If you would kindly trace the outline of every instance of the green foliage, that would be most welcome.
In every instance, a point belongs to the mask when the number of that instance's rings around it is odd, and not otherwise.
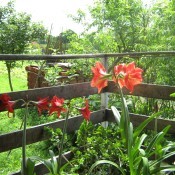
[[[50,86],[59,85],[62,83],[58,80],[61,78],[61,77],[59,73],[62,71],[62,68],[56,65],[55,65],[51,67],[45,67],[44,72],[45,70],[45,78],[47,82],[48,82]]]
[[[122,111],[121,116],[117,109],[113,106],[112,109],[113,113],[119,128],[118,131],[121,144],[120,148],[122,148],[122,153],[127,155],[128,165],[128,170],[131,175],[136,175],[138,171],[141,174],[154,174],[158,173],[159,174],[163,172],[169,172],[167,171],[174,172],[175,170],[175,166],[170,163],[165,166],[163,165],[163,161],[175,154],[175,146],[174,142],[165,142],[165,136],[169,130],[170,126],[165,127],[162,132],[156,133],[154,137],[150,139],[146,142],[147,134],[143,131],[146,126],[155,118],[161,115],[158,113],[149,117],[136,128],[134,130],[132,123],[130,122],[130,118],[126,102],[123,96],[121,89],[119,89],[120,91],[122,106]],[[89,175],[98,165],[98,167],[102,165],[107,164],[112,165],[123,174],[126,174],[124,170],[117,161],[111,161],[111,159],[100,159],[94,163],[91,167],[88,173]],[[156,159],[151,160],[153,155]],[[145,143],[147,144],[145,147]]]
[[[51,150],[56,154],[58,154],[59,150],[59,145],[63,134],[61,129],[59,128],[55,129],[51,128],[45,128],[45,134],[49,135],[51,137],[46,141],[45,142],[45,149],[47,150]],[[71,147],[74,143],[72,142],[75,140],[75,136],[74,134],[70,135],[65,134],[67,135],[65,135],[64,144],[64,152],[69,151]]]
[[[5,54],[16,54],[23,53],[25,49],[26,46],[32,41],[37,41],[38,38],[44,38],[46,31],[42,25],[37,23],[32,23],[30,15],[23,13],[17,13],[14,8],[14,4],[12,0],[4,7],[0,7],[1,15],[0,26],[0,30],[1,36],[0,34],[0,39],[2,42],[0,44],[0,53]]]
[[[126,155],[122,153],[122,151],[123,147],[122,147],[118,133],[118,129],[115,125],[111,125],[107,128],[102,127],[104,126],[98,125],[94,126],[91,122],[88,123],[84,121],[81,125],[77,133],[76,147],[74,149],[74,157],[72,161],[71,162],[72,166],[69,165],[65,171],[65,172],[75,174],[73,173],[81,174],[79,175],[87,174],[89,167],[96,161],[100,159],[106,159],[120,162],[121,167],[126,168],[127,163],[127,159]],[[93,174],[105,174],[105,172],[107,172],[111,174],[113,174],[117,173],[116,169],[107,164],[99,168],[96,168]]]
[[[38,23],[39,24],[31,22],[31,17],[25,13],[17,13],[14,8],[14,3],[15,2],[11,1],[5,7],[1,6],[0,7],[1,16],[0,17],[0,34],[1,32],[0,38],[1,42],[0,43],[0,53],[3,54],[20,54],[24,53],[25,49],[29,44],[29,43],[33,41],[37,41],[37,39],[42,39],[45,37],[46,31],[42,25]],[[13,87],[11,77],[11,69],[15,67],[16,66],[15,61],[6,61],[6,67],[7,67],[9,83],[11,91],[13,91]]]
[[[31,42],[25,49],[24,53],[26,54],[35,55],[41,55],[43,51],[44,47],[43,49],[43,45],[42,45],[37,42]]]

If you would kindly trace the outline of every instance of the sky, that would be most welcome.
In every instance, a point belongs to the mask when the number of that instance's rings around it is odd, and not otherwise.
[[[82,9],[83,11],[87,11],[88,7],[88,6],[93,4],[93,0],[15,0],[15,8],[17,12],[25,12],[31,15],[32,17],[32,21],[35,22],[42,22],[45,27],[50,31],[52,24],[52,30],[51,34],[56,36],[60,34],[61,32],[66,30],[71,28],[74,32],[79,33],[83,32],[83,26],[74,22],[70,17],[68,17],[69,14],[76,15],[76,13],[78,9]],[[1,5],[5,5],[9,0],[0,0],[1,4]]]

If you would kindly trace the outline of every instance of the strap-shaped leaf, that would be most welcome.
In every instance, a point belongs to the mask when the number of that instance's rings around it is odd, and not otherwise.
[[[148,157],[152,155],[153,153],[154,155],[153,148],[155,148],[155,146],[159,143],[161,143],[159,142],[163,140],[161,139],[163,139],[165,135],[168,131],[170,127],[171,126],[168,126],[164,128],[162,132],[160,132],[157,134],[156,135],[150,142],[150,143],[145,151]],[[151,151],[151,155],[149,155],[150,153]]]
[[[29,158],[28,157],[26,161],[27,169],[27,175],[34,175],[34,172],[35,162],[33,161]]]
[[[173,151],[171,152],[166,154],[161,157],[162,158],[156,159],[156,160],[151,162],[150,167],[152,167],[152,168],[158,164],[159,164],[166,159],[174,155],[175,155],[175,151]]]
[[[151,174],[157,174],[155,173],[165,172],[163,173],[167,172],[170,173],[171,172],[175,172],[175,165],[163,165],[163,166],[156,168],[154,168],[151,172]]]
[[[120,124],[121,115],[120,114],[116,107],[112,106],[111,105],[111,109],[113,113],[115,119],[118,125]]]
[[[139,149],[141,149],[141,147],[143,144],[143,143],[145,140],[147,136],[147,134],[142,134],[142,136],[141,137],[137,137],[136,141],[135,139],[135,144],[132,150],[132,154],[133,158],[138,156],[139,152]]]
[[[150,122],[155,118],[159,116],[159,113],[157,113],[153,115],[148,118],[137,127],[134,132],[134,139],[138,137],[143,130],[149,123]]]
[[[93,170],[93,169],[99,165],[105,164],[109,164],[117,168],[122,174],[123,175],[125,175],[124,170],[117,164],[111,161],[107,160],[101,160],[97,161],[93,164],[89,170],[88,175],[93,175],[91,174]]]
[[[142,157],[143,169],[142,167],[143,175],[149,175],[150,173],[149,166],[149,162],[147,158],[148,157]]]
[[[53,151],[51,150],[49,150],[49,153],[51,157],[51,161],[52,169],[53,173],[57,173],[58,167],[57,159]]]

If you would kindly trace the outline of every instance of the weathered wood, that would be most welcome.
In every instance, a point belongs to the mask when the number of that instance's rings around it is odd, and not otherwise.
[[[29,144],[48,139],[49,136],[44,132],[44,127],[48,127],[57,128],[57,127],[62,128],[64,120],[60,120],[60,121],[53,122],[37,126],[27,129],[27,144]],[[16,132],[0,135],[0,152],[8,151],[8,150],[16,148],[21,147],[21,143],[22,131],[16,131]],[[91,114],[91,121],[94,123],[99,123],[104,121],[115,122],[112,111],[108,110],[100,110]],[[71,133],[78,129],[83,119],[81,116],[77,116],[69,119],[67,133]],[[157,120],[158,126],[158,131],[160,131],[168,125],[172,126],[169,131],[169,133],[174,134],[175,134],[175,129],[174,131],[175,126],[175,122],[169,120],[159,119]],[[147,118],[148,118],[148,116],[136,114],[131,113],[130,116],[131,116],[131,120],[134,126],[137,126]],[[155,120],[154,120],[147,125],[147,129],[154,129],[155,124]]]
[[[175,100],[175,98],[171,97],[170,98],[170,94],[175,92],[175,86],[160,85],[152,84],[144,84],[145,83],[135,86],[133,93],[131,93],[125,88],[123,88],[123,93],[126,95],[131,95],[145,97],[149,98],[153,98],[167,100]],[[118,90],[114,83],[115,82],[110,81],[108,87],[107,86],[104,90],[105,92],[109,92],[113,93],[118,92]]]
[[[91,87],[89,82],[84,82],[86,83],[79,83],[67,85],[61,86],[55,86],[51,87],[39,88],[28,90],[13,92],[6,93],[11,97],[12,102],[13,101],[20,99],[22,99],[26,101],[37,101],[38,99],[38,97],[44,98],[45,97],[49,97],[50,99],[55,95],[59,97],[59,98],[70,99],[78,97],[88,96],[91,95],[96,94],[98,93],[97,88],[93,88]],[[21,103],[18,102],[14,107],[16,108],[20,108],[21,107]]]
[[[27,129],[27,144],[29,144],[37,142],[48,139],[49,137],[44,130],[45,127],[58,128],[59,128],[63,129],[64,119],[61,120],[49,123],[36,126],[32,127]],[[12,149],[21,147],[22,145],[22,130],[18,131],[17,131],[10,133],[0,135],[0,152],[2,152],[7,151]],[[77,130],[81,124],[83,120],[83,118],[82,116],[79,116],[75,117],[69,118],[67,128],[67,133],[71,133]],[[105,110],[101,110],[91,113],[91,121],[95,124],[105,121]]]
[[[51,87],[39,88],[28,90],[13,92],[9,92],[8,94],[11,98],[14,101],[20,99],[35,101],[38,100],[38,96],[42,98],[47,96],[51,98],[55,95],[56,95],[61,98],[67,99],[71,99],[73,98],[87,96],[91,95],[96,94],[98,93],[97,88],[93,88],[91,87],[89,82],[84,82],[86,83],[80,83],[67,85],[61,86],[55,86]],[[171,97],[170,96],[171,93],[175,92],[175,86],[156,85],[154,84],[144,84],[144,83],[135,87],[133,93],[131,93],[125,88],[123,88],[123,93],[126,95],[142,96],[143,97],[160,99],[167,100],[175,100],[175,98]],[[118,90],[114,83],[110,80],[108,87],[104,88],[104,90],[102,90],[102,93],[105,92],[115,93],[119,91]],[[14,108],[20,108],[21,104],[17,103]]]
[[[38,175],[42,175],[46,173],[48,173],[48,169],[43,165],[45,164],[39,163],[35,165],[35,173]],[[70,151],[63,154],[63,155],[67,160],[71,160],[73,157],[73,153]],[[19,171],[17,172],[12,173],[9,175],[21,175],[21,171]],[[67,163],[65,159],[62,157],[61,165],[63,165]],[[58,160],[58,155],[57,158]]]
[[[175,129],[174,131],[175,125],[175,121],[162,119],[158,118],[157,121],[157,131],[159,131],[159,132],[163,130],[166,126],[170,125],[171,127],[169,131],[168,132],[169,134],[173,134],[174,136],[175,132]],[[134,127],[138,126],[149,117],[149,116],[138,114],[136,114],[130,113],[130,119]],[[115,122],[115,119],[111,110],[107,109],[106,112],[106,120],[110,122]],[[154,119],[147,125],[146,129],[153,130],[154,130],[155,126],[155,119]]]
[[[158,127],[158,131],[162,131],[167,125],[170,125],[171,127],[169,131],[169,133],[174,135],[175,133],[174,126],[175,128],[175,121],[166,120],[162,119],[158,119],[157,122]],[[131,121],[135,127],[140,125],[141,122],[145,121],[148,117],[148,116],[136,114],[130,113]],[[103,121],[114,122],[115,122],[115,120],[112,111],[108,109],[106,109],[105,113],[105,117],[103,116]],[[45,168],[43,164],[38,164],[37,166],[36,164],[35,170],[37,174],[41,174],[46,173],[48,172],[46,168]],[[146,128],[146,129],[153,130],[155,126],[155,119],[149,123]],[[67,153],[63,155],[69,160],[73,157],[73,154],[70,152]],[[173,159],[174,161],[174,157],[175,156],[171,157],[166,161],[171,161],[171,163]],[[20,172],[16,172],[18,173],[13,173],[10,175],[20,175]],[[93,116],[97,119],[98,118],[99,120],[99,116],[102,116],[100,115],[96,116]],[[66,163],[65,160],[62,160],[62,164]],[[73,125],[69,123],[69,126],[75,126]],[[101,115],[104,115],[104,111],[103,110],[103,114]],[[74,131],[74,128],[73,129]]]
[[[148,57],[157,56],[155,57],[169,56],[167,57],[175,56],[175,51],[160,51],[156,52],[137,52],[119,53],[108,53],[90,54],[77,54],[55,55],[31,55],[13,54],[0,54],[0,61],[5,61],[12,60],[16,61],[25,60],[57,60],[57,61],[65,59],[74,59],[91,58],[100,58],[109,57],[107,58],[114,57],[123,57],[125,56],[135,58],[145,56],[143,57]]]

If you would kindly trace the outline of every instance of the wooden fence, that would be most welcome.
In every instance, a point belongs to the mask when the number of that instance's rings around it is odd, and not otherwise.
[[[14,100],[20,99],[37,100],[37,97],[44,97],[48,96],[51,98],[55,95],[67,99],[69,99],[97,94],[97,89],[91,87],[89,82],[84,82],[86,83],[63,85],[65,86],[56,86],[52,87],[40,88],[29,90],[14,92],[8,92],[9,96]],[[135,58],[144,56],[145,57],[161,57],[165,56],[169,58],[175,56],[175,52],[144,52],[140,53],[134,53],[112,54],[98,54],[76,55],[53,55],[55,56],[47,55],[35,55],[37,56],[29,55],[0,55],[0,61],[15,60],[49,60],[76,59],[85,58],[92,59],[101,58],[106,68],[108,64],[108,59],[112,57],[114,58],[125,57],[125,56]],[[175,86],[167,86],[151,84],[143,84],[136,86],[132,94],[131,95],[127,89],[124,89],[123,91],[125,95],[130,95],[150,98],[168,100],[174,100],[175,98],[170,97],[171,93],[175,92]],[[107,108],[108,102],[107,93],[113,93],[118,91],[115,86],[113,82],[110,82],[108,87],[104,88],[101,94],[101,108],[97,111],[93,111],[91,114],[91,120],[94,124],[106,121],[115,122],[113,115],[111,110]],[[44,127],[46,126],[54,128],[62,128],[63,126],[64,119],[57,121],[48,123],[32,127],[27,129],[27,144],[31,144],[48,139],[48,135],[44,134]],[[17,148],[21,147],[22,145],[21,139],[22,135],[22,130],[17,131],[0,135],[0,153]],[[71,133],[78,129],[83,120],[82,116],[76,116],[69,119],[68,123],[67,132]],[[158,131],[162,130],[165,126],[170,125],[172,126],[168,133],[175,134],[175,122],[170,120],[158,119]],[[135,127],[137,126],[149,116],[140,115],[131,113],[131,121]],[[36,166],[36,171],[38,174],[42,174],[46,172],[46,169],[40,164]],[[148,126],[148,129],[153,129],[156,122],[152,121]],[[72,157],[71,153],[64,154],[68,159]],[[12,174],[15,175],[20,174],[20,172],[14,173]],[[20,104],[19,106],[15,106],[16,108],[20,108]]]

